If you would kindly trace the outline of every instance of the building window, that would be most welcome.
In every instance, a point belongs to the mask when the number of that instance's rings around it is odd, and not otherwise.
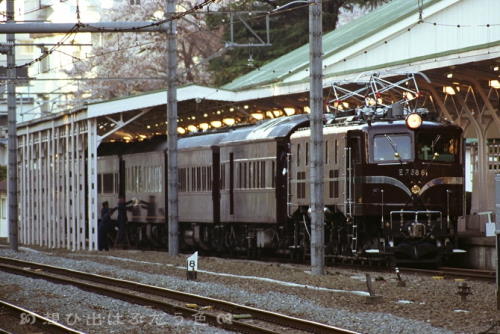
[[[500,171],[500,139],[492,139],[488,140],[488,154],[489,170],[492,170],[497,172]]]
[[[40,73],[45,73],[50,71],[50,62],[49,58],[48,49],[46,48],[44,48],[41,50],[45,57],[41,59],[40,64]]]
[[[140,5],[140,0],[129,0],[130,5]]]
[[[1,205],[0,203],[1,209],[0,207],[1,213],[1,215],[2,219],[6,219],[6,210],[7,212],[6,203],[6,199],[4,198],[1,199]]]

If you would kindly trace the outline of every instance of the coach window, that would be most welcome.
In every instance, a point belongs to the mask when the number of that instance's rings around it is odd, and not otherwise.
[[[200,191],[202,190],[201,183],[202,179],[201,178],[201,167],[197,167],[196,172],[196,191]]]
[[[241,189],[245,188],[244,187],[244,170],[243,166],[244,164],[245,163],[242,162],[238,163],[239,169],[238,174],[239,172],[239,184],[238,188]]]
[[[265,174],[266,176],[265,170],[266,172],[265,168],[266,166],[265,161],[261,161],[260,163],[261,165],[260,184],[260,188],[265,188],[266,186],[266,181]]]
[[[276,180],[275,165],[275,161],[272,161],[271,172],[271,187],[274,188],[275,188]]]
[[[114,178],[112,173],[106,173],[102,174],[102,192],[105,193],[113,193],[114,189]]]
[[[328,181],[329,189],[329,198],[333,198],[333,170],[329,170],[329,183]]]
[[[207,186],[207,190],[210,191],[212,190],[213,177],[212,176],[212,167],[210,166],[208,167],[207,168],[207,178],[208,182]]]
[[[206,175],[206,167],[201,167],[201,191],[206,191],[207,187],[206,184],[207,180]]]
[[[196,176],[196,171],[194,167],[192,167],[191,170],[191,181],[190,179],[191,187],[191,191],[196,191],[196,186],[195,181],[196,179],[195,174]]]
[[[309,144],[310,143],[306,142],[305,153],[305,164],[307,167],[309,160]]]
[[[187,192],[191,192],[192,190],[192,176],[190,172],[191,169],[192,171],[192,168],[186,168],[186,190]]]
[[[97,190],[99,194],[102,193],[102,174],[98,174],[97,179]]]
[[[339,196],[339,179],[338,181],[339,175],[339,170],[330,170],[329,173],[329,197],[332,198],[338,198]]]
[[[178,176],[179,192],[183,192],[186,190],[184,189],[185,183],[185,168],[180,168],[179,171]]]
[[[297,198],[301,199],[305,198],[306,194],[306,181],[305,183],[306,177],[305,172],[298,172],[297,175]]]
[[[118,173],[114,173],[114,184],[115,188],[114,189],[114,193],[118,193],[119,191],[119,175]]]
[[[382,162],[395,161],[410,160],[412,157],[411,143],[411,139],[409,135],[405,134],[383,134],[374,136],[373,147],[373,158],[374,162]]]
[[[258,162],[255,161],[252,163],[253,167],[252,184],[253,188],[258,188],[257,183],[259,177]]]
[[[247,188],[247,164],[245,161],[243,164],[243,184],[242,188],[245,189]]]
[[[334,198],[338,198],[339,196],[339,170],[334,170],[333,173],[333,196]]]
[[[330,170],[329,173],[329,185],[328,183],[329,189],[329,198],[338,198],[339,196],[339,170]]]
[[[300,166],[300,144],[297,144],[296,160],[297,166]]]
[[[328,141],[325,141],[325,164],[328,164],[328,160],[329,156],[328,155]]]
[[[335,166],[338,162],[338,141],[339,140],[335,139],[334,156],[334,160]]]
[[[220,190],[224,190],[225,188],[225,163],[222,163],[220,167]]]

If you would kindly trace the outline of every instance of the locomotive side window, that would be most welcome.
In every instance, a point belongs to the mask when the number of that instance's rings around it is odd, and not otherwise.
[[[421,132],[417,134],[416,149],[418,159],[426,161],[445,162],[453,162],[457,161],[458,153],[458,146],[459,140],[455,137],[451,135]]]
[[[383,134],[381,135],[375,135],[373,143],[373,153],[374,155],[373,160],[376,162],[398,161],[403,160],[412,160],[412,154],[411,139],[409,135],[405,134]]]
[[[353,163],[360,163],[361,161],[361,140],[360,138],[356,136],[349,139],[349,145],[351,149],[351,151],[352,159]]]

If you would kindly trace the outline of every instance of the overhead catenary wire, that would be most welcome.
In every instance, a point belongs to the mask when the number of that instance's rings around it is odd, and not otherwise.
[[[79,2],[77,2],[76,11],[77,22],[65,35],[60,42],[56,43],[52,48],[35,59],[26,63],[20,65],[16,65],[15,68],[20,68],[31,65],[42,60],[52,53],[72,35],[76,33],[80,30],[85,27],[89,28],[93,28],[97,32],[118,32],[122,29],[118,28],[105,28],[94,26],[91,24],[82,23],[80,19],[80,15]],[[171,21],[180,19],[184,17],[195,13],[209,4],[216,2],[218,0],[206,0],[201,3],[184,12],[177,13],[166,19],[155,22],[148,24],[137,26],[128,27],[128,30],[134,31],[138,32],[148,27],[152,27],[162,25]]]
[[[76,11],[76,15],[78,23],[63,37],[61,41],[55,44],[52,48],[33,60],[20,65],[17,65],[16,68],[21,68],[26,66],[30,66],[36,63],[41,61],[47,57],[54,52],[58,48],[73,34],[77,33],[81,27],[92,27],[92,25],[88,24],[81,23],[80,16],[79,1],[77,1]],[[218,0],[205,0],[203,2],[184,12],[174,14],[172,17],[149,24],[130,28],[132,30],[136,30],[138,31],[147,27],[159,25],[170,22],[172,20],[176,20],[195,13],[197,11],[211,4],[216,2]],[[309,6],[309,4],[301,6],[297,6],[293,8],[283,10],[278,13],[273,14],[279,14]],[[95,27],[98,32],[103,32],[118,31],[118,29],[108,29]],[[254,16],[253,19],[259,18],[259,16]],[[227,12],[231,14],[231,11]],[[271,12],[269,12],[265,15],[267,15]]]

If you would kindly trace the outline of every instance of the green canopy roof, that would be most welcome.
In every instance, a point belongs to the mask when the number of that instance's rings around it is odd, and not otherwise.
[[[417,1],[407,0],[394,0],[373,11],[323,36],[323,52],[325,58],[350,46],[366,38],[411,15],[416,15],[417,21],[418,9]],[[230,90],[241,90],[261,86],[272,83],[278,83],[290,75],[309,66],[309,44],[307,44],[266,64],[260,68],[246,74],[223,86],[222,88]],[[443,0],[424,0],[424,9],[429,6]]]

